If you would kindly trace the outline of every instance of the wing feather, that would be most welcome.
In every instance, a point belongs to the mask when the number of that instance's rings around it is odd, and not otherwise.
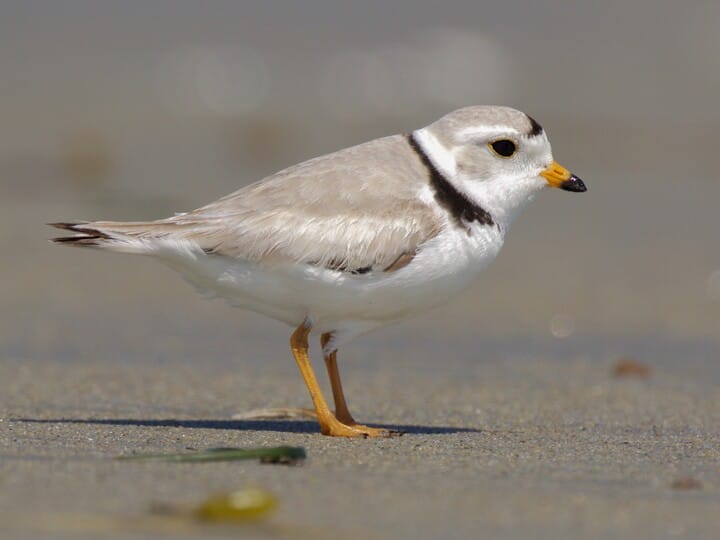
[[[404,256],[413,256],[421,245],[439,233],[444,220],[418,196],[427,185],[427,172],[402,136],[391,136],[308,161],[287,169],[196,210],[165,220],[182,229],[182,236],[196,242],[207,252],[259,262],[301,262],[350,271],[391,267]]]

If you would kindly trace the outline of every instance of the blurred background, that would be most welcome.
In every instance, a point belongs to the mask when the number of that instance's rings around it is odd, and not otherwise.
[[[243,368],[295,370],[286,348],[287,329],[269,320],[202,300],[172,272],[149,260],[52,246],[46,222],[76,219],[153,219],[201,205],[293,163],[370,139],[423,126],[445,113],[468,104],[507,104],[538,118],[550,136],[556,159],[585,180],[590,190],[581,196],[556,191],[543,193],[517,222],[499,259],[469,292],[445,307],[357,341],[346,355],[352,360],[393,346],[409,367],[414,350],[481,362],[500,356],[544,354],[601,361],[622,354],[718,378],[717,356],[720,349],[720,182],[716,159],[720,118],[720,5],[716,2],[518,2],[334,1],[192,2],[188,0],[141,2],[2,0],[0,18],[0,353],[7,358],[55,362],[98,359],[147,362],[234,363]],[[454,369],[450,360],[432,369]]]

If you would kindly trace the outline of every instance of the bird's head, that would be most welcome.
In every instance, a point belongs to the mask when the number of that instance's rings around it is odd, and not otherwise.
[[[500,213],[520,208],[543,188],[548,186],[575,192],[584,192],[587,188],[582,180],[554,161],[549,141],[543,128],[532,118],[524,113],[508,107],[488,106],[474,106],[460,109],[448,114],[429,126],[415,132],[415,136],[434,165],[455,187],[477,203],[483,204]]]

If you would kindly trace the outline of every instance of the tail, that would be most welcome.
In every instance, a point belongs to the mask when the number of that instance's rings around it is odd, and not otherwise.
[[[154,241],[167,237],[171,231],[171,227],[161,221],[151,222],[107,222],[69,222],[51,223],[47,225],[63,230],[70,231],[75,234],[53,238],[53,242],[66,245],[80,247],[91,247],[129,253],[147,253]]]

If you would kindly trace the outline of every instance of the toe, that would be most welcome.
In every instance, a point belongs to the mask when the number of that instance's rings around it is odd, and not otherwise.
[[[400,431],[381,428],[376,428],[368,426],[362,425],[356,425],[352,428],[366,434],[367,438],[387,438],[398,437],[404,434]]]

